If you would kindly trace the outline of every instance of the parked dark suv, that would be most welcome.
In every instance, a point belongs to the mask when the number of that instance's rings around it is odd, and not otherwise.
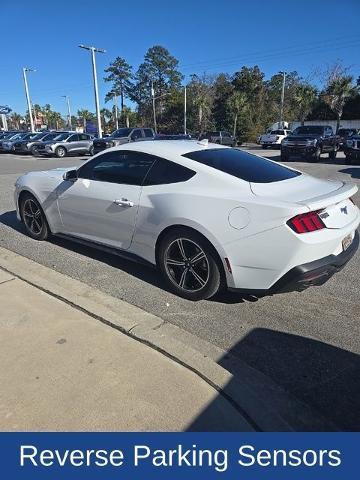
[[[93,145],[93,150],[95,154],[105,149],[131,142],[136,141],[149,140],[154,139],[154,132],[152,128],[120,128],[114,132],[108,137],[94,140]]]
[[[353,128],[339,128],[337,132],[337,134],[339,137],[339,145],[340,149],[341,149],[345,148],[347,140],[351,137],[357,135],[359,135],[360,131],[359,129]]]
[[[346,145],[344,147],[344,151],[346,158],[346,162],[347,164],[351,164],[359,161],[360,159],[360,135],[353,135],[346,141]]]
[[[339,146],[339,137],[333,133],[333,130],[331,126],[307,125],[309,126],[299,126],[288,136],[282,141],[281,148],[281,161],[287,161],[290,156],[301,156],[310,161],[316,162],[320,160],[321,154],[328,153],[330,158],[335,159]]]

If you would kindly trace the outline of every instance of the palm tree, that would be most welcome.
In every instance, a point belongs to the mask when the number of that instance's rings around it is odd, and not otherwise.
[[[12,126],[14,128],[18,130],[20,129],[20,124],[23,119],[23,116],[15,112],[12,112],[9,117],[10,122],[9,122]]]
[[[353,85],[353,80],[352,76],[346,75],[336,77],[331,81],[327,87],[323,96],[324,100],[330,107],[333,110],[337,117],[337,130],[340,126],[340,123],[345,103],[349,99],[355,95],[358,91],[359,87]]]
[[[228,105],[229,110],[233,117],[233,136],[236,137],[237,125],[238,119],[241,114],[247,109],[247,99],[246,95],[242,92],[234,91],[229,98],[227,102],[227,107]]]
[[[304,125],[305,119],[311,111],[317,96],[317,90],[311,85],[305,83],[298,86],[295,91],[294,98],[295,104],[298,110],[298,115],[302,125]]]

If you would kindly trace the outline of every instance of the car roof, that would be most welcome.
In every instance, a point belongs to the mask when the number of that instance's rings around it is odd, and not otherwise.
[[[128,144],[124,144],[120,146],[114,147],[110,150],[134,150],[143,152],[168,158],[172,156],[181,156],[188,153],[209,148],[231,148],[229,147],[213,143],[206,144],[195,140],[164,140],[160,141],[152,140],[143,140],[145,141],[135,142]]]

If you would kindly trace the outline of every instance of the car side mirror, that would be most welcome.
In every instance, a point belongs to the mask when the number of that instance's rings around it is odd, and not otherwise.
[[[78,179],[77,170],[70,170],[65,172],[64,171],[63,178],[66,181],[70,181],[74,182]]]

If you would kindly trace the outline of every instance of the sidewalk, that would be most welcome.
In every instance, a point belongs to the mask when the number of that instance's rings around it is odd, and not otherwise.
[[[103,323],[51,295],[0,269],[0,431],[183,431],[194,428],[207,431],[221,430],[232,431],[247,431],[252,429],[236,409],[212,387],[197,375],[159,352]]]

